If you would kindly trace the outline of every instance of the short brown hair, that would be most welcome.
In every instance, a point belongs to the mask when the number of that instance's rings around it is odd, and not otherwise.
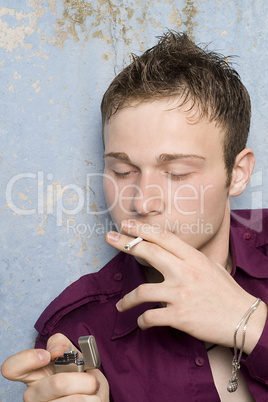
[[[231,67],[226,58],[219,54],[201,49],[184,34],[169,31],[160,37],[157,45],[146,51],[140,56],[132,55],[132,62],[116,76],[103,96],[101,107],[103,125],[119,110],[134,102],[141,102],[177,96],[180,101],[178,107],[190,101],[192,106],[197,105],[200,112],[200,117],[216,122],[225,132],[223,148],[225,165],[227,172],[227,185],[229,185],[236,156],[246,145],[250,125],[251,111],[250,97],[236,70]]]

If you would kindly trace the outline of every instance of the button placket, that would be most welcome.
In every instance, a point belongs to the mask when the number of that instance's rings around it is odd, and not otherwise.
[[[121,281],[123,277],[123,275],[119,272],[120,273],[116,273],[113,275],[113,279],[116,281]]]
[[[205,360],[201,357],[196,357],[195,359],[195,363],[198,367],[202,367],[205,363]]]

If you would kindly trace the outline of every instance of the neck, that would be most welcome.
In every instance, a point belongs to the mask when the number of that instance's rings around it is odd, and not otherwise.
[[[198,250],[208,257],[212,262],[222,265],[230,274],[232,269],[232,260],[230,252],[230,208],[229,203],[226,203],[226,206],[222,222],[218,231],[214,235],[213,239]]]

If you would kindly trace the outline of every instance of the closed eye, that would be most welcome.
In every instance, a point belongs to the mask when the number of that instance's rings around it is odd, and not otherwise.
[[[130,175],[132,173],[134,173],[130,171],[124,172],[118,172],[114,170],[112,170],[113,174],[116,178],[123,179]]]
[[[190,176],[190,173],[182,174],[177,174],[169,172],[167,172],[168,178],[174,181],[178,181],[183,180]]]

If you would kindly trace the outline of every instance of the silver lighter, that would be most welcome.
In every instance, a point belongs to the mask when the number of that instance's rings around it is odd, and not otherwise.
[[[91,336],[84,336],[79,338],[78,341],[81,351],[84,357],[79,359],[77,351],[69,351],[65,352],[63,356],[56,358],[54,362],[55,373],[68,372],[82,372],[99,367],[101,363],[99,354],[96,342],[94,336],[90,335]]]

